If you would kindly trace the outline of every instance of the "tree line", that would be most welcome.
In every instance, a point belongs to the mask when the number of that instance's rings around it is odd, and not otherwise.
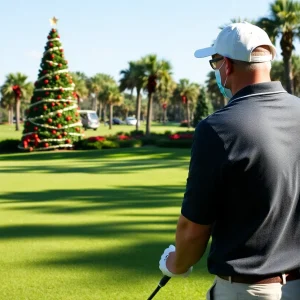
[[[127,67],[120,71],[120,78],[118,82],[108,74],[98,73],[91,77],[81,72],[72,72],[72,78],[76,88],[80,109],[94,109],[104,122],[108,119],[111,128],[113,116],[125,118],[129,115],[134,115],[138,121],[135,129],[139,130],[140,120],[144,120],[146,124],[146,134],[150,133],[152,119],[163,122],[170,121],[179,122],[184,121],[187,127],[193,126],[200,120],[216,110],[226,105],[226,101],[219,91],[216,83],[214,71],[207,73],[207,79],[203,85],[190,81],[184,78],[175,83],[172,74],[172,67],[169,61],[160,58],[155,54],[149,54],[135,61],[130,61]],[[245,20],[261,27],[267,32],[274,44],[279,38],[282,60],[273,61],[271,75],[272,80],[280,80],[288,92],[300,96],[300,56],[293,55],[295,39],[300,38],[300,5],[299,1],[283,0],[277,0],[270,4],[269,16],[260,18],[255,21]],[[27,76],[21,73],[7,75],[6,79],[0,90],[1,94],[1,107],[2,115],[12,124],[13,116],[24,115],[25,110],[29,103],[33,88],[33,83],[29,82]],[[19,86],[22,92],[18,102],[13,86]],[[230,23],[244,21],[240,19],[232,19]],[[18,117],[15,127],[18,131]]]

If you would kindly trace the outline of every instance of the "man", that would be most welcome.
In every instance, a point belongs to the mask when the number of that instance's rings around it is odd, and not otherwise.
[[[164,251],[160,261],[160,268],[166,276],[187,276],[191,271],[194,264],[204,255],[210,236],[212,239],[207,263],[209,272],[216,275],[214,283],[207,295],[207,299],[222,300],[244,299],[293,300],[300,299],[300,152],[300,100],[285,91],[280,82],[271,82],[270,77],[271,62],[275,57],[276,51],[265,31],[254,25],[245,22],[230,24],[221,31],[212,47],[197,50],[194,54],[197,58],[211,56],[210,64],[215,71],[217,83],[224,96],[230,98],[228,105],[199,123],[195,131],[186,190],[176,232],[176,248],[172,245]]]

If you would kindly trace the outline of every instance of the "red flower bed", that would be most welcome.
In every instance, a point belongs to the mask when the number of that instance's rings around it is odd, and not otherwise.
[[[105,141],[107,139],[103,136],[93,136],[95,137],[90,137],[89,136],[88,141],[93,142],[101,141]]]
[[[193,139],[193,134],[191,133],[178,133],[170,135],[169,134],[169,138],[172,140],[185,139]]]
[[[120,140],[130,140],[131,138],[129,136],[125,135],[119,135],[118,138]]]

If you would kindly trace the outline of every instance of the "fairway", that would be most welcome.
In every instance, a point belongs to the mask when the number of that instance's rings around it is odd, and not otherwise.
[[[189,149],[165,149],[145,147],[137,149],[122,149],[99,151],[85,151],[47,152],[7,155],[0,155],[1,206],[0,219],[1,265],[0,270],[1,284],[0,299],[10,300],[111,299],[146,299],[152,293],[161,277],[158,267],[159,258],[165,248],[174,241],[175,230],[185,185],[189,160]],[[174,278],[156,295],[155,299],[205,299],[205,293],[214,278],[206,272],[206,258],[196,265],[191,276],[186,279]]]

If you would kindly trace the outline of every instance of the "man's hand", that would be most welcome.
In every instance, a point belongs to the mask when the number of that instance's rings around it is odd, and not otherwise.
[[[159,262],[159,267],[163,274],[168,276],[171,277],[179,277],[179,276],[183,277],[187,277],[192,271],[193,267],[190,267],[187,271],[182,273],[178,273],[174,264],[175,260],[175,253],[176,249],[174,245],[170,245],[167,249],[165,249],[164,253],[163,253]]]

